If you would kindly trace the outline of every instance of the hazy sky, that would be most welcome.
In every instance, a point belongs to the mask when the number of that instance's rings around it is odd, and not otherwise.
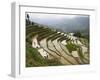
[[[40,22],[41,20],[45,22],[45,21],[49,21],[50,19],[50,21],[59,20],[60,21],[64,19],[72,19],[78,16],[76,15],[61,15],[57,14],[59,15],[55,14],[43,14],[39,13],[41,14],[37,13],[28,13],[30,17],[30,20],[37,22]]]
[[[73,30],[71,31],[79,29],[84,29],[84,30],[88,28],[89,26],[89,16],[85,15],[69,15],[65,14],[67,15],[57,14],[49,14],[35,13],[28,13],[30,17],[30,20],[37,23],[47,25],[50,27],[53,27],[58,29],[62,29],[64,31],[69,31]]]

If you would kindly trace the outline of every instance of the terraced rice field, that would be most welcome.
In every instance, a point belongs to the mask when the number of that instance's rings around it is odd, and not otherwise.
[[[88,43],[86,44],[82,41],[84,41],[84,39],[80,39],[75,37],[76,36],[71,36],[68,34],[60,32],[61,31],[53,30],[51,29],[43,26],[41,25],[36,24],[28,26],[27,25],[26,32],[26,67],[43,66],[51,66],[72,65],[76,65],[89,64],[90,60],[89,59],[89,47],[86,45],[90,45]]]

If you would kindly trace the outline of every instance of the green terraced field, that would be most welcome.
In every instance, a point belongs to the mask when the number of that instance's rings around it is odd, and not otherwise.
[[[63,33],[62,32],[58,33],[56,33],[60,31],[54,30],[53,30],[42,25],[36,24],[32,24],[34,25],[27,26],[26,29],[26,67],[45,66],[53,66],[70,65],[74,65],[89,64],[90,60],[89,59],[89,44],[86,39],[80,39],[78,37],[76,41],[74,38],[74,36],[70,36],[69,34]],[[66,36],[63,35],[66,34]]]

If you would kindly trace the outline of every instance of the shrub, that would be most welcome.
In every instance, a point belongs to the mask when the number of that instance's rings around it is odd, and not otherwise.
[[[78,47],[79,48],[80,47],[76,45],[71,43],[67,43],[66,47],[69,51],[71,54],[72,51],[76,51]]]

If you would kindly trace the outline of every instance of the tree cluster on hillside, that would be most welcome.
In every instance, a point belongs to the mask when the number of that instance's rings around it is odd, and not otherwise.
[[[84,38],[88,40],[89,43],[89,34],[82,34],[82,33],[78,31],[74,33],[74,37],[75,36],[79,38]]]
[[[33,25],[34,25],[34,22],[30,21],[30,17],[28,13],[26,16],[26,26]]]

